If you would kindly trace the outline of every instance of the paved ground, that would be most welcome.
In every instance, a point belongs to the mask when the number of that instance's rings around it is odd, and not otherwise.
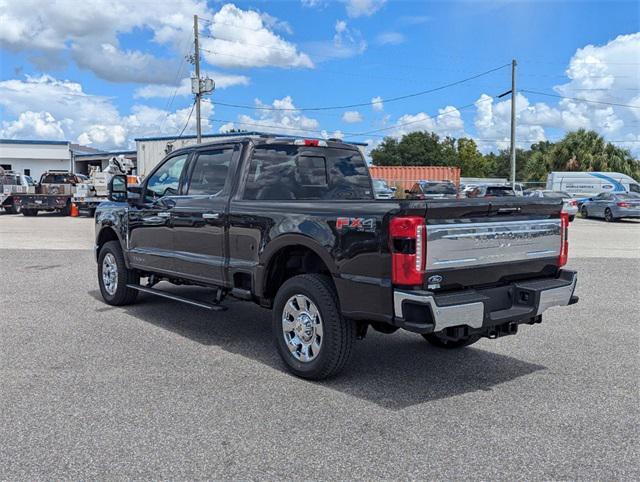
[[[79,247],[92,243],[79,225],[91,230],[91,220],[55,218],[24,219],[57,228],[33,234],[18,216],[0,216],[0,386],[0,479],[79,479],[98,478],[373,479],[640,479],[639,311],[639,226],[578,220],[572,227],[572,267],[580,270],[579,305],[551,310],[541,325],[526,327],[515,337],[482,342],[453,354],[429,346],[418,336],[402,332],[389,336],[373,333],[357,345],[354,361],[341,378],[323,383],[309,383],[286,374],[268,336],[269,312],[247,303],[230,303],[230,311],[218,315],[144,295],[138,305],[125,308],[108,307],[99,300],[93,259],[89,250],[5,249],[37,245],[55,249],[51,234],[63,236]],[[618,257],[594,258],[593,253],[609,257],[608,247],[620,248]],[[20,246],[6,236],[17,231],[22,227]]]

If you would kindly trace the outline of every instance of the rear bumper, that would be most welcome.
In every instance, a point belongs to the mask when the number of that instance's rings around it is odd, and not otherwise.
[[[423,333],[437,332],[453,327],[467,327],[468,331],[481,333],[494,327],[508,323],[531,323],[539,320],[543,312],[554,306],[564,306],[575,303],[579,300],[574,294],[577,278],[576,271],[561,270],[557,278],[547,278],[516,282],[500,287],[440,294],[424,291],[394,291],[394,325],[414,332]]]
[[[640,218],[640,208],[636,209],[624,208],[616,207],[613,212],[615,218]]]

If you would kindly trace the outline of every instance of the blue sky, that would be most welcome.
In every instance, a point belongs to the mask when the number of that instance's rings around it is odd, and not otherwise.
[[[232,127],[299,134],[337,136],[376,144],[385,135],[399,136],[413,130],[431,130],[443,135],[474,137],[483,151],[507,146],[510,100],[495,97],[510,88],[510,69],[505,68],[449,88],[395,102],[371,103],[373,99],[388,99],[431,89],[477,75],[518,59],[518,88],[594,102],[563,99],[524,92],[517,98],[519,145],[545,139],[555,140],[565,132],[580,127],[591,128],[637,153],[640,146],[640,109],[626,106],[640,106],[640,9],[637,2],[520,1],[402,2],[374,0],[251,2],[152,1],[146,0],[61,0],[47,4],[34,0],[9,0],[2,8],[0,27],[1,65],[0,94],[0,137],[66,139],[104,149],[131,147],[134,137],[177,134],[194,132],[193,115],[187,122],[193,101],[186,84],[193,66],[181,59],[192,50],[192,14],[201,16],[203,70],[215,79],[219,87],[203,106],[205,132],[218,132]],[[301,108],[366,104],[358,107],[315,111],[295,110]],[[215,102],[248,106],[244,108],[219,105]]]

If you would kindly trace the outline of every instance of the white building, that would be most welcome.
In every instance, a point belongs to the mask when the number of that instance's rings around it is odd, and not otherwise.
[[[31,176],[35,180],[39,180],[41,174],[48,170],[62,170],[67,171],[73,168],[71,160],[72,158],[70,144],[68,141],[15,140],[4,139],[0,139],[0,165],[6,170],[13,170],[20,173]]]
[[[169,153],[183,147],[196,144],[196,136],[191,135],[179,137],[161,137],[139,138],[135,139],[137,154],[137,174],[141,176],[145,176]],[[263,132],[251,131],[253,132],[239,132],[203,135],[202,143],[223,140],[229,140],[240,137],[246,137],[269,136],[277,135],[283,137],[300,137],[284,134],[271,134]],[[354,142],[364,154],[364,148],[368,144],[362,143]]]

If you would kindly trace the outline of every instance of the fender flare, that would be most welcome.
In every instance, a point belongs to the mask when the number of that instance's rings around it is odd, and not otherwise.
[[[340,272],[334,260],[330,255],[328,249],[320,244],[312,238],[302,234],[289,233],[281,235],[269,242],[260,256],[259,263],[256,272],[256,295],[262,296],[264,289],[264,282],[265,278],[268,274],[273,258],[281,249],[293,246],[303,246],[316,254],[328,268],[333,278]]]

